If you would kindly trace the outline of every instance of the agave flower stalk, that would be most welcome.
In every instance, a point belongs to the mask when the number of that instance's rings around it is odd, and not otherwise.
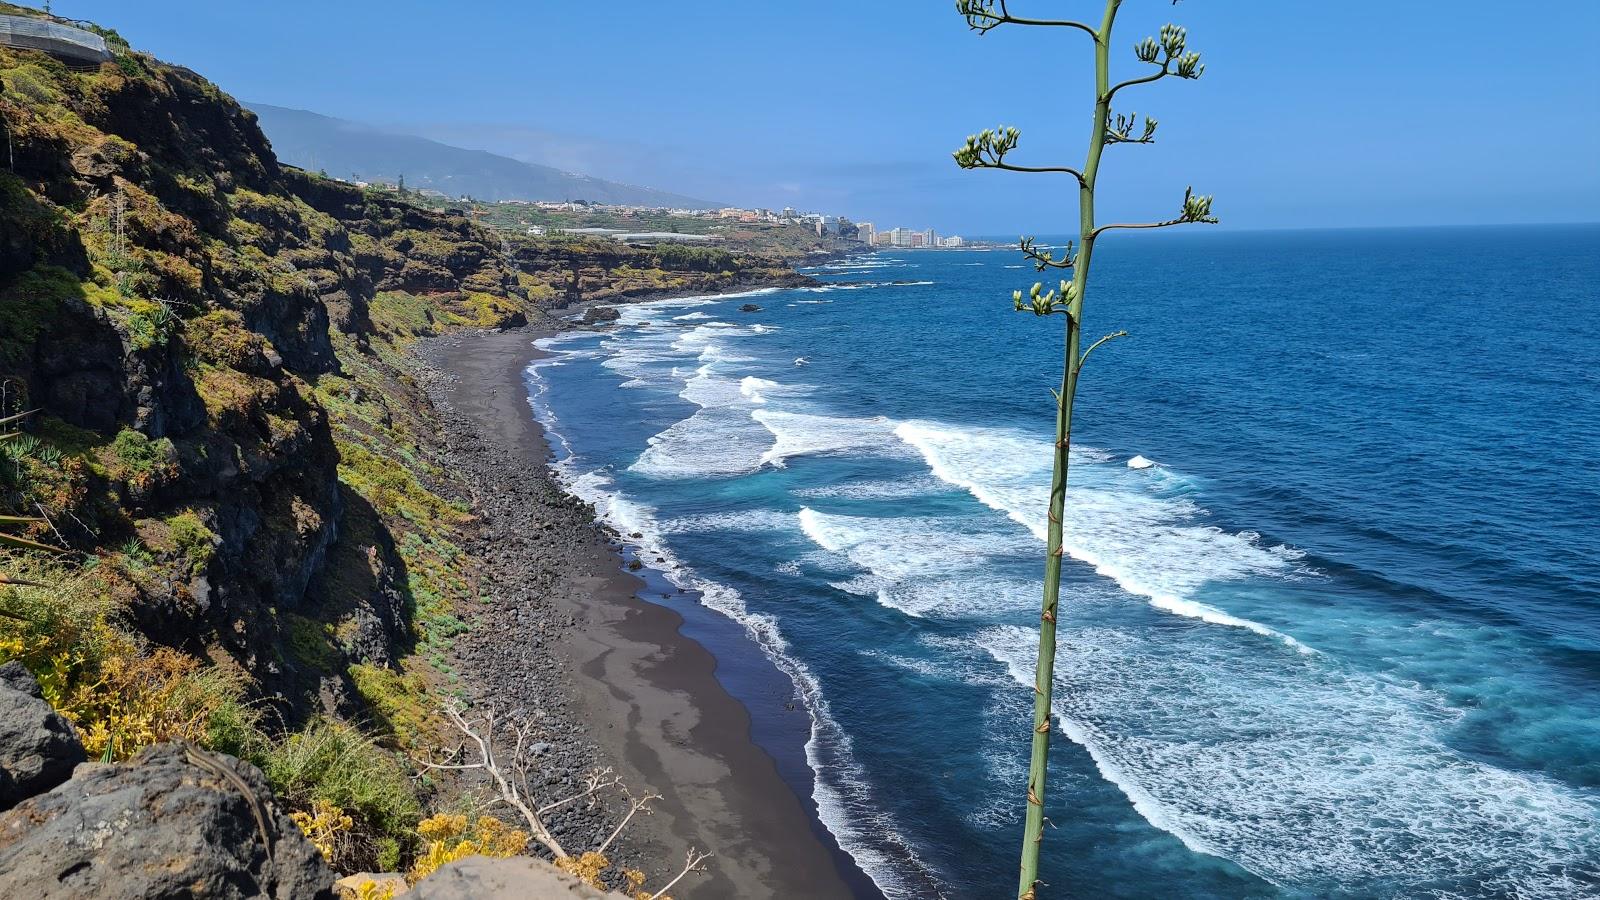
[[[1112,229],[1158,228],[1181,224],[1217,222],[1211,211],[1212,197],[1186,192],[1177,217],[1157,222],[1097,224],[1095,194],[1104,149],[1111,144],[1153,144],[1158,122],[1146,116],[1140,126],[1136,114],[1113,114],[1113,101],[1122,90],[1166,78],[1197,79],[1205,70],[1198,53],[1188,50],[1185,30],[1169,24],[1133,46],[1136,61],[1154,67],[1143,75],[1114,84],[1109,77],[1113,27],[1122,0],[1107,0],[1099,26],[1076,21],[1025,18],[1012,15],[1005,0],[957,0],[956,9],[980,35],[1002,25],[1058,27],[1080,32],[1092,38],[1095,64],[1094,111],[1087,155],[1083,167],[1019,165],[1006,159],[1019,144],[1020,132],[1012,126],[972,134],[953,155],[959,167],[1064,175],[1076,181],[1079,201],[1079,236],[1059,257],[1030,238],[1022,238],[1019,249],[1040,273],[1048,269],[1069,270],[1072,278],[1047,291],[1036,282],[1026,296],[1020,289],[1012,294],[1015,309],[1041,316],[1065,316],[1064,360],[1059,390],[1055,392],[1055,435],[1048,517],[1044,584],[1040,619],[1018,900],[1034,900],[1041,883],[1037,873],[1045,818],[1046,777],[1053,720],[1052,705],[1053,675],[1056,654],[1066,492],[1074,399],[1082,367],[1092,351],[1126,332],[1112,332],[1083,348],[1082,322],[1092,258],[1099,236]]]

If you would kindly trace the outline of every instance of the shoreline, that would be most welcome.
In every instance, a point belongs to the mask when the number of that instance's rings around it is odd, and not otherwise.
[[[882,897],[881,892],[839,845],[818,816],[804,746],[810,735],[810,717],[794,711],[794,685],[738,627],[666,581],[644,560],[596,518],[592,508],[569,496],[547,468],[552,459],[546,435],[529,407],[526,368],[540,354],[531,342],[565,329],[555,324],[491,332],[464,332],[428,339],[415,349],[416,358],[440,374],[429,390],[451,444],[477,442],[513,474],[492,486],[505,513],[539,509],[543,531],[562,524],[569,545],[565,559],[522,560],[524,565],[555,564],[549,605],[561,614],[557,639],[549,643],[572,695],[571,719],[635,791],[660,794],[649,817],[635,820],[625,839],[630,857],[663,871],[674,867],[690,847],[715,851],[707,872],[679,891],[689,897]],[[469,679],[503,683],[520,676],[514,671],[485,676],[474,670],[486,656],[525,657],[515,634],[495,625],[465,666]],[[550,492],[558,492],[581,525],[550,521]],[[734,692],[722,679],[732,672]],[[520,488],[538,497],[516,497]]]

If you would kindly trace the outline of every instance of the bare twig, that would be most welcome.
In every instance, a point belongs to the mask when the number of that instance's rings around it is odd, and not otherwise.
[[[41,517],[62,544],[67,544],[66,540],[49,517],[48,513],[42,505],[36,500],[34,504]]]
[[[447,762],[416,760],[424,769],[454,771],[481,770],[489,776],[498,794],[494,801],[509,805],[521,815],[533,839],[558,860],[573,858],[574,854],[563,847],[545,823],[546,814],[577,803],[596,803],[603,794],[615,788],[626,798],[628,806],[618,823],[599,845],[589,852],[603,854],[615,843],[639,814],[649,814],[651,804],[662,797],[652,792],[633,798],[612,768],[598,768],[586,774],[577,793],[540,804],[530,784],[530,775],[538,776],[538,768],[527,752],[535,732],[535,724],[528,721],[509,721],[490,707],[469,718],[460,706],[449,705],[442,712],[468,741],[445,759],[476,750],[476,759]],[[651,897],[660,898],[692,872],[704,870],[703,862],[713,854],[691,849],[680,873]],[[502,759],[496,748],[497,737],[510,747],[510,759]]]
[[[685,866],[674,878],[659,890],[649,896],[648,900],[659,900],[663,895],[691,872],[704,870],[703,862],[714,854],[707,852],[703,853],[691,848],[687,854]]]
[[[516,810],[523,818],[533,838],[559,860],[570,856],[543,822],[538,811],[533,809],[521,760],[513,759],[510,777],[518,780],[516,784],[511,781],[496,755],[493,743],[497,720],[495,712],[492,708],[484,712],[481,725],[476,726],[465,719],[458,708],[452,705],[445,707],[444,712],[454,725],[478,748],[478,762],[458,764],[437,764],[420,760],[420,764],[429,769],[450,770],[482,770],[491,778],[498,790],[499,800]]]
[[[635,815],[646,810],[652,801],[661,799],[660,795],[648,794],[638,798],[630,799],[629,810],[610,835],[597,847],[595,852],[603,853],[623,831]]]

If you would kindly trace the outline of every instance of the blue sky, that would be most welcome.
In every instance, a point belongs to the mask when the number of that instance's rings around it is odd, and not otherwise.
[[[959,171],[948,156],[967,133],[1005,122],[1023,130],[1018,161],[1078,165],[1087,139],[1092,74],[1088,38],[1070,30],[1001,28],[983,37],[968,31],[948,0],[753,0],[426,3],[366,0],[255,3],[188,0],[57,0],[55,11],[118,28],[136,46],[197,70],[237,97],[373,123],[594,175],[747,205],[812,207],[889,227],[931,225],[946,233],[1060,232],[1075,228],[1075,198],[1068,184],[1039,175]],[[1100,208],[1109,218],[1163,217],[1175,210],[1186,184],[1214,195],[1226,228],[1589,221],[1600,219],[1600,81],[1600,1],[1558,0],[1539,4],[1349,0],[1336,4],[1278,0],[1125,0],[1112,59],[1124,75],[1141,71],[1130,46],[1168,20],[1184,25],[1208,64],[1204,78],[1132,89],[1122,106],[1160,119],[1159,144],[1111,148],[1101,179]],[[1095,16],[1097,0],[1012,0],[1017,14]]]

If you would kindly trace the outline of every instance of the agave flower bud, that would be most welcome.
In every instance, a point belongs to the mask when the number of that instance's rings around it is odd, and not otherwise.
[[[1159,51],[1159,46],[1153,38],[1148,37],[1134,45],[1135,52],[1138,59],[1143,62],[1152,63],[1156,61]]]
[[[1177,60],[1177,66],[1176,73],[1180,78],[1193,79],[1200,77],[1204,70],[1204,65],[1200,63],[1200,54],[1196,52],[1191,52],[1185,54]]]
[[[1030,290],[1030,296],[1036,300],[1039,298],[1043,289],[1042,284],[1043,283],[1035,282]]]
[[[1178,56],[1183,53],[1186,42],[1186,29],[1170,24],[1163,26],[1160,32],[1160,42],[1165,53],[1169,58]]]
[[[1191,222],[1216,223],[1216,219],[1211,214],[1213,199],[1212,195],[1194,195],[1190,187],[1186,192],[1180,217],[1180,221]]]

